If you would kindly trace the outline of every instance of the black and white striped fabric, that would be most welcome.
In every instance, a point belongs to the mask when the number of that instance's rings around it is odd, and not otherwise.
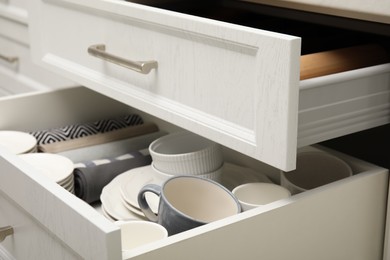
[[[130,126],[143,124],[143,119],[139,115],[135,114],[129,114],[127,115],[120,116],[113,118],[100,120],[92,122],[88,122],[80,124],[67,125],[62,127],[45,130],[40,131],[30,132],[37,140],[38,145],[51,143],[69,140],[96,134],[100,133],[104,133],[123,128]]]

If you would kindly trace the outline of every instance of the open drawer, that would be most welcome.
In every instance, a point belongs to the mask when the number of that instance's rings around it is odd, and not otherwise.
[[[340,75],[299,82],[301,46],[301,37],[293,33],[282,33],[260,26],[244,25],[219,21],[218,17],[204,18],[126,1],[110,0],[34,0],[30,11],[32,52],[35,61],[89,88],[220,143],[235,150],[280,169],[291,170],[295,168],[296,148],[389,122],[389,86],[390,64],[342,73]],[[140,69],[142,63],[146,66],[145,74],[134,71]],[[301,110],[298,119],[298,106]],[[332,95],[323,95],[324,91]]]
[[[262,208],[255,209],[171,236],[166,239],[134,249],[127,256],[121,254],[119,229],[92,207],[45,177],[37,170],[30,167],[17,157],[4,150],[0,150],[0,209],[7,214],[0,214],[0,226],[14,226],[14,234],[1,243],[0,250],[12,255],[17,259],[58,259],[60,255],[65,259],[164,259],[239,259],[244,255],[254,259],[382,259],[388,183],[388,170],[350,157],[346,155],[331,151],[349,163],[355,173],[351,177],[270,204]],[[168,131],[179,130],[175,126],[83,87],[79,87],[47,92],[26,94],[0,99],[0,130],[8,129],[30,131],[66,125],[71,123],[91,121],[125,112],[136,112],[143,116],[144,120],[155,122],[161,130]],[[227,148],[223,152],[226,161],[250,167],[275,179],[278,179],[279,170]],[[39,232],[39,240],[34,232]]]

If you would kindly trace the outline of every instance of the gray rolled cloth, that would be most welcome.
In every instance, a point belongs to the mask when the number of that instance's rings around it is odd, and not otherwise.
[[[125,154],[114,158],[102,159],[79,163],[75,164],[74,174],[75,190],[75,195],[88,203],[92,203],[99,200],[103,188],[113,179],[118,175],[128,170],[139,167],[151,164],[152,160],[150,155],[148,149],[143,149],[145,150],[136,151]]]

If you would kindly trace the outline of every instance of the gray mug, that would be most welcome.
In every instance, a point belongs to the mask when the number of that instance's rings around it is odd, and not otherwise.
[[[220,184],[212,180],[190,175],[183,175],[173,177],[164,182],[162,186],[154,184],[147,184],[141,189],[138,195],[138,203],[145,216],[150,220],[159,223],[167,229],[169,235],[175,234],[233,215],[237,214],[241,212],[241,208],[240,204],[236,198],[230,191]],[[145,197],[145,192],[151,192],[159,196],[158,214],[153,213]]]

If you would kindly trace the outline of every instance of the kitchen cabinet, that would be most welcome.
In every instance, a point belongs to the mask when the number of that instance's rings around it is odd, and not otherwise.
[[[1,1],[0,4],[0,89],[0,96],[13,95],[26,92],[35,91],[39,91],[64,87],[70,85],[75,85],[70,80],[63,78],[58,75],[41,68],[32,62],[30,52],[30,46],[28,32],[28,14],[26,1]]]
[[[302,54],[344,47],[349,44],[366,44],[367,39],[380,43],[388,41],[386,31],[370,34],[369,30],[357,31],[350,28],[335,28],[333,24],[318,24],[304,19],[308,14],[300,12],[297,20],[295,10],[287,20],[276,17],[280,7],[250,12],[247,4],[239,1],[220,1],[204,8],[167,1],[163,4],[108,0],[33,0],[29,5],[29,29],[32,58],[37,64],[83,86],[0,99],[1,128],[29,131],[86,121],[123,112],[136,112],[168,132],[187,129],[223,145],[225,160],[255,169],[268,175],[277,182],[280,170],[295,169],[295,157],[298,149],[329,149],[315,145],[320,142],[389,123],[390,64],[385,63],[304,80],[300,80],[300,59]],[[388,169],[370,163],[333,150],[328,150],[350,163],[354,173],[352,177],[299,194],[286,199],[178,234],[158,242],[137,248],[125,255],[121,254],[119,230],[92,207],[43,177],[13,155],[1,150],[1,206],[8,211],[20,210],[21,219],[0,215],[0,226],[14,226],[15,232],[2,243],[3,250],[21,260],[30,254],[22,247],[30,229],[35,229],[54,245],[46,251],[36,240],[33,256],[55,259],[60,255],[65,259],[158,259],[179,258],[236,259],[240,257],[275,259],[382,259],[384,251],[388,189]],[[306,28],[325,33],[319,44],[299,34]],[[378,27],[363,18],[366,28]],[[31,114],[4,112],[15,111],[16,107]],[[380,22],[379,28],[389,28],[388,24]],[[389,10],[389,6],[383,2],[382,9]],[[143,72],[143,60],[148,68]],[[286,23],[294,26],[285,28]]]

